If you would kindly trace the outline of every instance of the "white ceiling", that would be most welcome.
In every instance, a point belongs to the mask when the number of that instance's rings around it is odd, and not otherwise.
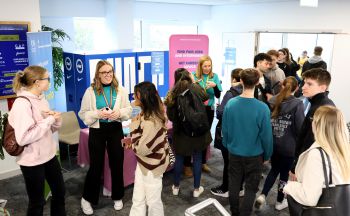
[[[142,2],[148,2],[163,3],[167,3],[186,4],[205,5],[221,5],[240,4],[245,4],[262,3],[277,2],[281,2],[300,1],[298,0],[137,0],[135,1]]]

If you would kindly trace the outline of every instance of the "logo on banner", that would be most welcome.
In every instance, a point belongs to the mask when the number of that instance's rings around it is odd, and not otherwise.
[[[68,57],[66,57],[65,60],[65,65],[66,69],[70,71],[72,68],[72,62],[70,58]]]
[[[79,78],[78,76],[77,80],[79,83],[82,79],[83,81],[83,78]]]
[[[81,59],[77,59],[76,64],[76,68],[77,72],[81,74],[83,71],[83,63]]]
[[[72,76],[73,75],[67,75],[67,79],[70,79]]]

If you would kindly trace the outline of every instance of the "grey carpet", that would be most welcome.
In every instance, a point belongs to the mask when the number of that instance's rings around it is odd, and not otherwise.
[[[216,198],[229,212],[229,204],[226,198],[216,197],[210,193],[209,189],[221,183],[223,163],[220,151],[212,150],[212,156],[208,162],[213,172],[209,174],[203,173],[201,184],[205,189],[204,193],[198,198],[192,198],[193,182],[193,178],[186,178],[182,180],[179,196],[173,196],[171,192],[172,178],[172,172],[165,173],[163,180],[163,187],[162,198],[164,205],[166,216],[183,216],[186,209],[208,198]],[[13,216],[20,216],[25,215],[28,201],[22,175],[0,181],[0,198],[9,200],[6,207]],[[80,208],[80,202],[84,180],[88,168],[81,168],[75,165],[68,172],[63,170],[66,188],[66,205],[67,215],[71,216],[84,215]],[[94,207],[94,215],[102,216],[119,215],[121,216],[128,215],[132,204],[132,200],[133,186],[126,187],[124,202],[124,208],[118,212],[113,209],[113,203],[111,199],[103,196],[101,191],[100,201],[98,205]],[[264,216],[278,215],[283,216],[289,215],[288,209],[280,211],[274,210],[274,206],[276,198],[276,184],[270,193],[267,200],[267,204],[261,211],[255,211],[253,215]],[[203,215],[219,216],[220,214],[212,205],[196,213],[199,215]],[[49,215],[49,210],[50,202],[46,203],[44,215]],[[65,161],[63,161],[63,167],[69,167]],[[259,187],[262,188],[263,178]],[[263,176],[266,176],[267,171],[266,169]],[[76,165],[76,159],[72,162]]]

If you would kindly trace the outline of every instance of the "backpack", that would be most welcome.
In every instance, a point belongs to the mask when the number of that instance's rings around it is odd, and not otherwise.
[[[199,97],[195,94],[190,91],[190,89],[187,89],[177,97],[176,103],[178,114],[179,123],[182,127],[182,131],[188,136],[192,137],[196,137],[200,136],[204,134],[210,130],[210,126],[207,117],[205,106]]]
[[[3,147],[9,155],[13,156],[17,156],[21,154],[23,152],[24,148],[24,146],[22,146],[18,145],[15,135],[15,132],[13,128],[9,123],[8,120],[7,115],[5,115],[3,121],[3,126],[4,128],[2,136],[2,145]],[[21,96],[19,96],[15,99],[19,98],[23,98],[29,101],[30,105],[31,104],[29,99],[27,97]]]

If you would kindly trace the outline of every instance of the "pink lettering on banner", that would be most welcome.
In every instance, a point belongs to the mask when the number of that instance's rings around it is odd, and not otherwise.
[[[191,72],[195,71],[198,63],[199,58],[204,55],[208,55],[209,43],[209,39],[207,35],[172,35],[169,40],[169,88],[173,87],[174,81],[174,71],[178,68],[185,68]]]

